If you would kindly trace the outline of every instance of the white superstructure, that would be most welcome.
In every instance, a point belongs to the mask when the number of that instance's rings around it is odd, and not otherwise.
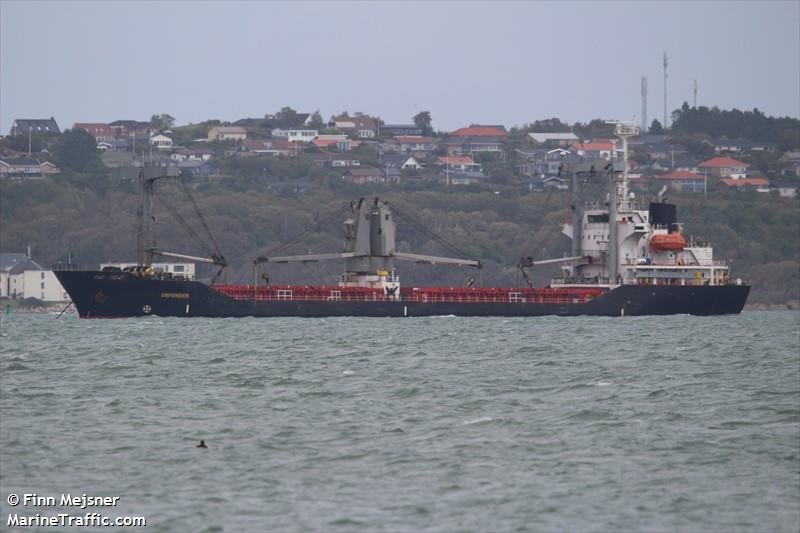
[[[627,138],[638,133],[638,127],[630,123],[616,123],[616,133],[623,141],[623,165],[620,173],[609,165],[609,205],[590,205],[580,213],[580,218],[564,225],[563,233],[575,241],[572,256],[579,257],[563,263],[561,278],[553,281],[554,286],[601,285],[612,287],[624,284],[719,285],[728,283],[729,268],[725,263],[714,259],[712,248],[706,243],[684,238],[682,225],[677,222],[675,206],[657,200],[645,208],[628,189],[627,158]],[[577,180],[573,180],[573,186],[577,186]]]

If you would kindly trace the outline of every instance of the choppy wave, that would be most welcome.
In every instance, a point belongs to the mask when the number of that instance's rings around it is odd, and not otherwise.
[[[119,514],[145,514],[154,530],[469,531],[561,530],[798,531],[800,521],[800,312],[750,312],[730,317],[541,318],[293,319],[147,319],[83,321],[68,317],[13,315],[0,318],[0,515],[7,516],[6,494],[14,490],[49,494],[97,492],[123,498]],[[195,448],[201,438],[209,448]]]

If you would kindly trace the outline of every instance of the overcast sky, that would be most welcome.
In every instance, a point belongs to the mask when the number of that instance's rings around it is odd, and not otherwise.
[[[663,51],[669,58],[668,103],[670,111],[693,98],[693,81],[699,80],[698,105],[760,109],[770,115],[800,117],[800,1],[628,2],[235,2],[149,1],[130,2],[0,1],[0,133],[7,133],[14,119],[55,117],[63,130],[76,122],[108,122],[119,119],[148,120],[153,113],[170,113],[182,124],[210,119],[231,120],[264,115],[288,105],[299,111],[321,111],[325,119],[344,110],[377,114],[388,123],[408,122],[419,110],[430,110],[435,128],[449,130],[471,123],[516,125],[554,116],[572,122],[596,118],[641,119],[641,76],[649,78],[648,119],[663,118]]]

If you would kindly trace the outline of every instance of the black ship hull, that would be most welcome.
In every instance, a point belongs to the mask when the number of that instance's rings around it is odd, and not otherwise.
[[[451,315],[462,316],[577,316],[582,315],[605,316],[666,315],[674,314],[717,315],[741,313],[749,292],[749,285],[690,286],[664,285],[622,285],[585,302],[578,303],[500,302],[480,302],[389,300],[359,301],[315,300],[277,300],[234,299],[200,282],[170,279],[147,278],[124,272],[74,271],[56,271],[56,276],[70,296],[82,318],[118,318],[154,315],[165,317],[322,317],[345,316],[382,317],[413,317]]]

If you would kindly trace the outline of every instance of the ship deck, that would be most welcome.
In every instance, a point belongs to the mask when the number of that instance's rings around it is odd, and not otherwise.
[[[284,285],[261,286],[245,285],[212,285],[212,289],[235,300],[242,301],[396,301],[419,302],[430,302],[521,303],[574,304],[586,303],[609,289],[602,287],[550,288],[483,288],[449,287],[401,287],[398,294],[388,294],[381,288],[324,286]]]

